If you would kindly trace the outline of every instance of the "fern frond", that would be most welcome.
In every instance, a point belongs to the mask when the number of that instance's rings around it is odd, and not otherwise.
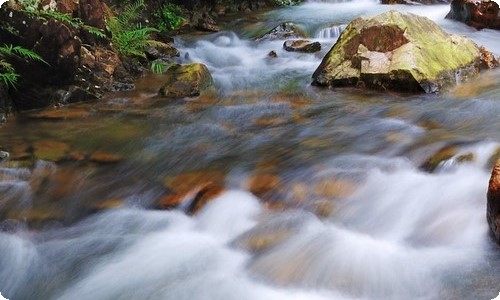
[[[34,61],[42,62],[48,65],[48,63],[39,55],[33,51],[27,49],[19,46],[16,46],[12,48],[12,52],[21,57],[30,59]]]
[[[19,76],[17,73],[13,72],[4,72],[6,73],[0,72],[0,82],[3,82],[4,85],[8,87],[15,87],[16,84],[18,80]]]
[[[14,72],[14,69],[12,65],[6,61],[4,60],[0,60],[0,71],[5,72]]]
[[[150,67],[151,71],[157,74],[161,74],[165,72],[168,68],[172,66],[172,63],[167,62],[163,61],[154,61],[150,62]]]
[[[122,26],[126,28],[132,24],[134,22],[142,8],[145,6],[144,1],[145,0],[137,0],[137,1],[130,4],[126,5],[123,11],[120,15],[118,19]]]
[[[4,44],[3,46],[0,46],[0,55],[5,56],[9,56],[13,54],[13,45],[8,45]]]
[[[83,29],[93,35],[99,38],[106,38],[106,34],[102,30],[92,26],[86,25],[82,25],[82,29]]]

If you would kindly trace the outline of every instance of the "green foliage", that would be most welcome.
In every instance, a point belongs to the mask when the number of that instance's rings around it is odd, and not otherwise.
[[[16,56],[22,58],[40,62],[47,63],[43,58],[36,53],[32,51],[25,48],[18,46],[8,45],[4,45],[0,46],[0,82],[9,87],[14,87],[20,75],[16,73],[14,68],[7,60],[8,57]]]
[[[184,19],[183,14],[182,8],[178,5],[173,3],[167,3],[161,7],[160,11],[156,12],[154,15],[158,21],[158,29],[161,31],[169,31],[177,29]]]
[[[47,10],[39,10],[30,6],[25,6],[24,12],[32,15],[46,20],[51,18],[57,20],[70,26],[77,29],[82,29],[100,38],[104,38],[106,37],[105,33],[101,30],[97,28],[84,24],[81,19],[72,17],[71,15],[52,10],[51,9]]]
[[[157,45],[163,45],[163,43],[151,39],[151,34],[158,31],[158,29],[151,27],[142,27],[137,23],[137,19],[141,10],[144,8],[144,0],[139,0],[126,6],[122,12],[117,16],[114,15],[110,9],[106,10],[107,18],[107,28],[112,34],[112,42],[115,49],[121,57],[146,57],[144,52],[146,48]]]
[[[173,63],[171,63],[159,60],[155,60],[155,61],[150,62],[150,67],[151,71],[157,74],[161,74],[165,72],[167,69],[173,65]]]

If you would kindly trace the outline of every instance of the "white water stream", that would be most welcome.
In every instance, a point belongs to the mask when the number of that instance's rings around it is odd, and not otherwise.
[[[198,215],[191,217],[179,211],[158,211],[143,209],[132,201],[128,207],[96,214],[73,226],[36,231],[0,224],[7,229],[0,232],[0,292],[11,300],[47,299],[60,300],[128,300],[132,299],[165,300],[268,300],[289,299],[293,300],[458,299],[493,299],[500,291],[500,252],[489,238],[485,216],[487,183],[489,178],[488,159],[500,144],[500,115],[498,73],[493,73],[493,90],[467,100],[418,97],[396,100],[413,113],[406,119],[381,116],[386,100],[381,96],[367,97],[366,104],[344,93],[320,95],[340,106],[319,105],[316,109],[325,112],[314,121],[299,123],[278,131],[252,132],[248,125],[256,116],[267,115],[291,118],[291,108],[284,103],[246,104],[216,107],[198,117],[189,118],[167,130],[155,132],[151,139],[137,142],[144,154],[152,152],[162,159],[143,168],[157,171],[173,167],[166,159],[175,160],[178,155],[187,161],[186,147],[199,141],[218,144],[214,156],[226,153],[239,155],[242,162],[271,140],[286,141],[285,148],[297,147],[290,140],[318,137],[322,140],[338,139],[339,148],[310,161],[307,166],[294,165],[289,175],[308,180],[333,174],[356,178],[357,187],[354,193],[338,202],[330,218],[322,219],[306,210],[270,211],[252,193],[239,189],[228,191],[207,205]],[[321,41],[324,50],[316,54],[289,53],[281,49],[283,41],[255,41],[227,31],[189,41],[178,39],[183,61],[198,61],[208,65],[221,95],[252,91],[269,94],[281,91],[310,91],[310,76],[338,36],[338,30],[358,15],[374,15],[392,8],[430,17],[451,32],[467,35],[496,53],[500,53],[500,33],[492,30],[475,31],[462,24],[443,19],[449,6],[383,6],[371,1],[336,2],[326,1],[310,1],[301,5],[270,12],[263,18],[272,23],[287,21],[297,22],[313,39]],[[420,157],[430,148],[410,149],[410,145],[427,134],[418,122],[433,117],[471,141],[461,151],[474,154],[474,162],[459,164],[454,158],[440,166],[435,174],[424,173],[416,166],[414,157]],[[0,182],[0,207],[11,205],[12,199],[25,199],[25,206],[30,202],[29,170],[0,169],[0,174],[10,179]],[[254,253],[244,246],[248,238],[277,233],[278,237],[274,245]],[[381,142],[388,132],[402,133],[406,138],[389,147]],[[232,134],[222,123],[232,124],[244,133]],[[242,167],[231,171],[235,178],[245,172]],[[278,58],[266,57],[271,50],[277,51]],[[144,195],[138,192],[134,196],[138,203]],[[471,127],[456,125],[468,121]],[[373,111],[364,111],[367,105]]]

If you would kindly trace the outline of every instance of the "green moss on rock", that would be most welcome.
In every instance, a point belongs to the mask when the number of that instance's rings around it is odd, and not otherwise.
[[[194,64],[182,65],[174,65],[166,71],[167,78],[166,82],[159,92],[162,96],[177,98],[184,97],[193,97],[197,96],[214,85],[213,79],[208,69],[205,65],[198,63],[192,63]]]
[[[437,92],[443,88],[457,83],[478,74],[480,68],[481,56],[479,47],[468,38],[449,34],[429,19],[409,13],[403,13],[395,11],[390,11],[372,18],[358,18],[351,22],[324,59],[313,75],[314,84],[328,86],[348,86],[358,85],[386,89],[409,91],[424,91],[428,93]]]

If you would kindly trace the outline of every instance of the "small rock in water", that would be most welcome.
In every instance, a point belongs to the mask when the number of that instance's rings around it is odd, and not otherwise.
[[[276,52],[276,51],[273,50],[268,53],[268,57],[276,58],[278,56]]]
[[[8,152],[4,151],[0,151],[0,161],[3,160],[5,160],[9,158],[10,154]]]
[[[203,64],[197,63],[185,65],[176,65],[169,68],[166,72],[167,79],[165,84],[160,90],[160,94],[163,96],[172,98],[193,97],[199,96],[203,92],[211,88],[214,84],[213,79],[207,67]]]
[[[285,22],[277,26],[259,38],[257,38],[257,41],[264,40],[274,40],[294,38],[302,38],[306,36],[304,32],[294,23],[289,22]]]
[[[284,42],[283,47],[286,51],[293,52],[297,52],[312,53],[316,52],[321,51],[321,44],[318,42],[311,42],[308,40],[289,40]]]
[[[37,159],[56,162],[62,160],[66,156],[70,149],[69,145],[65,143],[57,141],[45,140],[41,140],[43,141],[38,141],[33,144],[34,154]]]
[[[117,163],[123,160],[123,157],[117,154],[107,152],[103,151],[97,151],[92,153],[89,157],[90,161],[103,164],[110,164]]]

